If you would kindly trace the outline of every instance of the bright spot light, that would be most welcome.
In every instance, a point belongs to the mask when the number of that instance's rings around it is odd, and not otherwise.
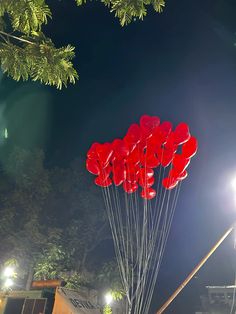
[[[231,183],[232,187],[236,193],[236,176],[232,181]]]
[[[113,300],[112,294],[111,293],[107,293],[105,296],[105,300],[107,305],[111,304]]]
[[[4,284],[5,288],[10,288],[13,284],[13,280],[11,278],[7,278]]]
[[[6,267],[3,273],[4,276],[7,277],[12,277],[14,274],[14,269],[11,267]]]
[[[7,128],[4,128],[4,138],[7,139],[8,137],[8,132]]]

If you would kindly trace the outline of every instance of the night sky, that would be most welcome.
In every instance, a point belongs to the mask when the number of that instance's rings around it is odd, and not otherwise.
[[[89,2],[82,7],[77,8],[73,1],[56,1],[47,1],[52,8],[53,19],[45,29],[46,34],[51,37],[58,46],[70,43],[76,47],[75,65],[81,78],[76,85],[60,91],[35,83],[18,83],[1,76],[0,89],[0,125],[9,129],[9,139],[13,144],[29,148],[42,147],[46,152],[48,165],[68,166],[71,160],[79,156],[83,157],[91,144],[96,141],[105,142],[124,135],[131,123],[137,122],[142,114],[157,115],[163,120],[169,120],[176,124],[182,121],[189,123],[191,131],[199,140],[199,151],[189,167],[189,176],[183,184],[167,247],[154,297],[153,313],[165,300],[236,218],[236,198],[229,182],[236,174],[236,50],[234,44],[236,40],[236,0],[200,1],[168,1],[164,11],[160,16],[150,11],[142,23],[137,21],[122,29],[117,19],[99,2]],[[211,258],[193,281],[176,300],[166,313],[193,314],[199,299],[199,292],[204,285],[233,284],[236,267],[236,252],[233,248],[235,236],[230,236]]]

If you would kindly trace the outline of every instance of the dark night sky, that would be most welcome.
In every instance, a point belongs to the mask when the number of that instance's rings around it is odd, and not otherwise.
[[[192,160],[189,177],[183,185],[159,279],[159,284],[154,298],[161,304],[166,298],[235,219],[236,201],[230,186],[230,179],[236,172],[236,50],[234,46],[236,26],[236,1],[213,1],[207,0],[203,3],[196,1],[168,1],[163,14],[159,15],[150,12],[143,22],[136,22],[124,28],[120,27],[118,22],[100,2],[89,2],[86,6],[77,8],[72,1],[47,1],[52,4],[53,20],[46,28],[46,32],[59,45],[70,43],[76,46],[77,57],[75,63],[80,75],[79,83],[62,91],[32,83],[19,84],[2,77],[0,88],[0,122],[9,128],[9,134],[14,144],[32,147],[41,145],[46,151],[49,164],[59,164],[66,165],[76,156],[84,156],[91,143],[95,141],[105,142],[124,135],[129,125],[137,121],[142,114],[158,115],[163,120],[169,120],[175,123],[183,121],[189,123],[193,134],[199,139],[199,151],[197,157]],[[229,237],[201,271],[198,276],[170,308],[166,313],[193,313],[194,303],[198,301],[198,289],[206,284],[233,284],[236,258],[233,248],[233,237]]]

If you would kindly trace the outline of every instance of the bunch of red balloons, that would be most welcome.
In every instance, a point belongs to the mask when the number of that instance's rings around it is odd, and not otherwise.
[[[111,143],[93,143],[87,154],[86,167],[88,171],[97,176],[94,181],[98,186],[107,187],[113,183],[117,186],[122,185],[125,192],[132,193],[136,191],[140,185],[141,189],[141,196],[146,199],[153,199],[156,195],[156,191],[153,187],[155,181],[154,170],[160,166],[165,167],[169,166],[168,176],[162,180],[162,185],[168,190],[173,189],[179,182],[187,177],[187,173],[186,169],[190,162],[190,159],[196,154],[198,145],[196,138],[190,135],[189,126],[185,123],[180,123],[174,130],[171,122],[167,121],[160,123],[159,117],[144,115],[140,118],[140,123],[131,125],[123,139],[116,139]]]

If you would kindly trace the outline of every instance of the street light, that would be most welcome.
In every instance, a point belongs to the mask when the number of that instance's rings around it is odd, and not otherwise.
[[[236,175],[231,181],[231,187],[234,192],[234,202],[236,206]]]
[[[105,300],[107,305],[110,305],[112,303],[113,299],[113,297],[111,293],[109,292],[105,294]]]
[[[236,192],[236,177],[231,181],[231,185],[234,191]]]
[[[3,272],[3,276],[7,278],[13,277],[14,275],[14,269],[11,267],[6,267]]]
[[[11,278],[7,278],[4,284],[5,289],[6,288],[9,288],[13,286],[14,283],[12,279]]]

